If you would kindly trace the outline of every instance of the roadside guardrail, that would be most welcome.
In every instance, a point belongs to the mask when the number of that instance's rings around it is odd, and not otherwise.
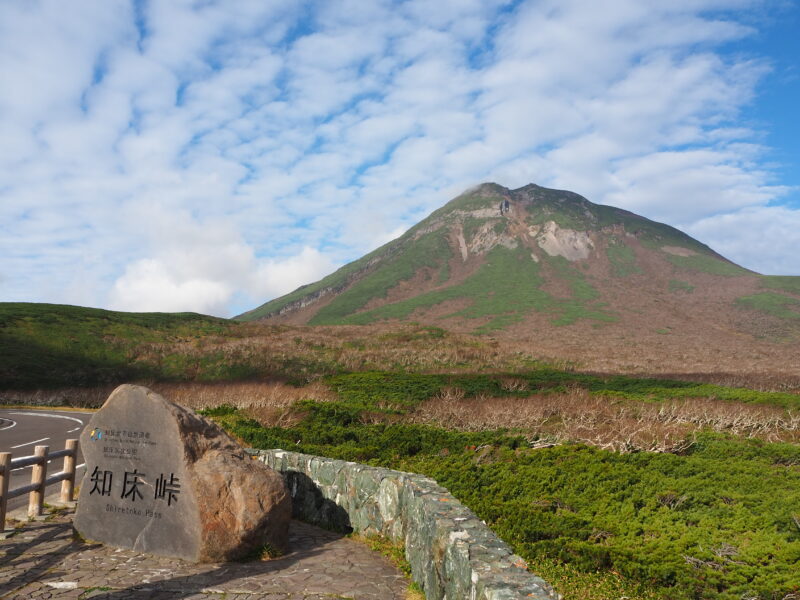
[[[68,439],[64,450],[49,452],[49,446],[36,446],[32,456],[13,458],[11,452],[0,452],[0,533],[4,530],[8,500],[25,494],[29,494],[28,516],[32,518],[42,515],[46,487],[62,481],[60,500],[63,503],[73,502],[78,444],[78,439]],[[12,470],[32,466],[31,480],[30,484],[13,489],[9,489]],[[48,477],[47,472],[48,462],[59,458],[64,458],[62,470]]]

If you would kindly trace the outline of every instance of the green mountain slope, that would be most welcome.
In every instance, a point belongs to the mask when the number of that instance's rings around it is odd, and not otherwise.
[[[313,325],[366,324],[390,320],[415,320],[478,332],[504,329],[534,321],[540,326],[623,323],[632,315],[651,314],[654,325],[663,320],[658,302],[673,303],[673,312],[701,303],[699,311],[721,301],[725,318],[734,322],[743,312],[758,313],[772,320],[793,321],[800,292],[800,277],[763,277],[729,261],[705,245],[676,229],[618,208],[595,204],[575,193],[531,184],[513,191],[491,182],[474,187],[441,207],[400,237],[319,281],[264,304],[236,318],[243,321],[266,319],[271,321]]]

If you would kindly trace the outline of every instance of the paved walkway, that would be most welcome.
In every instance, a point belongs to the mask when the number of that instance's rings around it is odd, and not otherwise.
[[[360,543],[330,532],[296,521],[290,527],[290,552],[281,558],[256,562],[195,565],[174,559],[160,558],[83,542],[73,539],[70,513],[48,521],[25,524],[24,529],[9,539],[0,541],[0,599],[5,600],[83,599],[104,600],[165,600],[169,599],[236,600],[329,600],[345,598],[356,600],[403,600],[408,583],[401,573],[382,556]]]

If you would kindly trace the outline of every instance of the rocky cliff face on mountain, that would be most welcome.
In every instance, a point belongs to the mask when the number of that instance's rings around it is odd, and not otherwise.
[[[456,330],[517,336],[570,331],[666,335],[677,333],[712,336],[720,333],[778,340],[796,339],[800,330],[800,277],[765,277],[738,266],[677,229],[614,207],[595,204],[572,192],[550,189],[531,184],[513,191],[491,182],[474,187],[446,204],[398,238],[315,283],[302,287],[238,317],[242,320],[259,320],[309,325],[360,324],[399,320],[434,324]]]

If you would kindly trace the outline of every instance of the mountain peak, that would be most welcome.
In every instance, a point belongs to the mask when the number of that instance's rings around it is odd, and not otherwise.
[[[490,181],[466,190],[407,231],[402,236],[320,280],[241,315],[242,320],[263,319],[302,324],[365,324],[388,320],[414,320],[478,333],[492,331],[541,331],[565,325],[600,327],[645,327],[645,323],[673,322],[691,304],[725,322],[716,327],[741,328],[737,324],[738,299],[759,289],[761,277],[730,262],[682,231],[618,208],[593,203],[576,193],[530,184],[513,190]]]

